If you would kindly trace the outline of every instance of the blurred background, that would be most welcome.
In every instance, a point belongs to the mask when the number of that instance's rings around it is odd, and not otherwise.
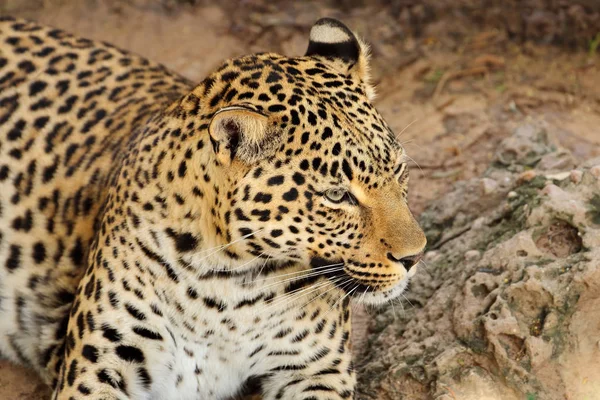
[[[340,19],[371,44],[373,75],[378,88],[377,106],[416,163],[411,172],[410,205],[418,215],[431,200],[450,190],[456,181],[480,175],[489,163],[498,144],[518,126],[529,120],[541,125],[580,160],[600,156],[600,0],[349,0],[305,1],[222,0],[218,2],[195,0],[0,0],[0,14],[28,18],[69,31],[84,37],[108,42],[161,63],[196,83],[226,58],[262,51],[276,52],[287,55],[302,55],[306,48],[309,29],[318,18],[326,16]],[[44,389],[36,384],[35,378],[18,369],[0,363],[0,399],[39,399]],[[360,351],[370,316],[359,310],[355,322],[355,346]]]
[[[600,42],[600,0],[346,0],[308,1],[222,0],[217,2],[197,0],[0,0],[0,13],[32,19],[93,39],[105,41],[159,62],[196,83],[225,59],[253,52],[268,51],[288,55],[302,55],[306,48],[309,29],[318,18],[328,16],[340,19],[371,44],[373,75],[378,87],[377,107],[399,134],[409,153],[421,167],[414,168],[413,181],[420,183],[411,188],[412,205],[418,213],[427,202],[457,180],[481,174],[498,142],[526,119],[546,120],[562,143],[580,157],[586,159],[600,154],[600,81],[599,66]]]

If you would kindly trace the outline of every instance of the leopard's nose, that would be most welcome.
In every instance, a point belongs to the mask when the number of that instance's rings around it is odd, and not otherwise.
[[[397,263],[401,263],[404,267],[407,272],[413,267],[422,259],[423,253],[421,252],[417,254],[403,257],[395,255],[391,252],[387,252],[387,258],[391,261]]]

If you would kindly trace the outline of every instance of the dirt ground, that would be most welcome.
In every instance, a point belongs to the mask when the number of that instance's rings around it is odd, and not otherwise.
[[[377,107],[395,131],[415,162],[411,172],[410,205],[418,215],[429,202],[451,189],[456,181],[480,175],[491,160],[497,144],[521,123],[534,120],[545,125],[549,133],[581,160],[600,155],[600,57],[592,46],[586,51],[575,52],[528,42],[518,43],[511,41],[503,31],[471,29],[453,24],[451,17],[430,24],[416,37],[404,34],[400,25],[383,9],[367,5],[348,8],[342,0],[337,6],[318,6],[312,2],[296,2],[293,7],[257,6],[257,1],[221,1],[217,6],[191,1],[189,5],[175,6],[166,1],[158,2],[138,0],[129,2],[88,0],[79,2],[43,0],[0,0],[0,13],[29,18],[64,29],[88,38],[106,41],[161,63],[190,79],[199,81],[225,58],[258,51],[272,51],[290,55],[301,55],[306,48],[308,31],[315,20],[323,16],[338,17],[372,44],[374,78],[378,86]],[[44,386],[28,371],[0,361],[0,399],[34,400],[47,397]],[[359,352],[363,345],[370,314],[357,308],[354,319],[354,346]]]

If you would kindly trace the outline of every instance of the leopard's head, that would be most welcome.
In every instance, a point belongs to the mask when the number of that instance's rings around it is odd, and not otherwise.
[[[274,54],[261,54],[228,61],[194,90],[186,99],[196,98],[207,122],[201,127],[208,132],[211,145],[210,184],[219,189],[211,203],[217,232],[227,249],[217,255],[228,268],[260,268],[264,260],[297,262],[326,276],[340,288],[370,303],[378,303],[399,295],[415,270],[426,243],[425,235],[412,215],[407,202],[408,169],[406,153],[389,127],[372,104],[374,90],[369,84],[368,48],[343,24],[332,19],[321,19],[312,27],[307,53],[300,57],[286,57]]]

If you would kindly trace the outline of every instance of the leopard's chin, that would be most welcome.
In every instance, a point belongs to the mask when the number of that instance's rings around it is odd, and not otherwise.
[[[376,287],[369,284],[349,275],[343,267],[344,263],[341,259],[331,260],[316,257],[311,260],[311,268],[322,271],[323,276],[327,277],[332,283],[351,298],[353,303],[371,305],[380,305],[388,303],[401,295],[407,289],[411,274],[407,275],[393,284],[385,288]]]
[[[390,288],[385,290],[375,291],[366,291],[368,292],[352,296],[354,302],[358,304],[372,305],[376,306],[386,304],[394,300],[402,294],[408,287],[409,279],[407,278],[400,281],[394,286]]]

